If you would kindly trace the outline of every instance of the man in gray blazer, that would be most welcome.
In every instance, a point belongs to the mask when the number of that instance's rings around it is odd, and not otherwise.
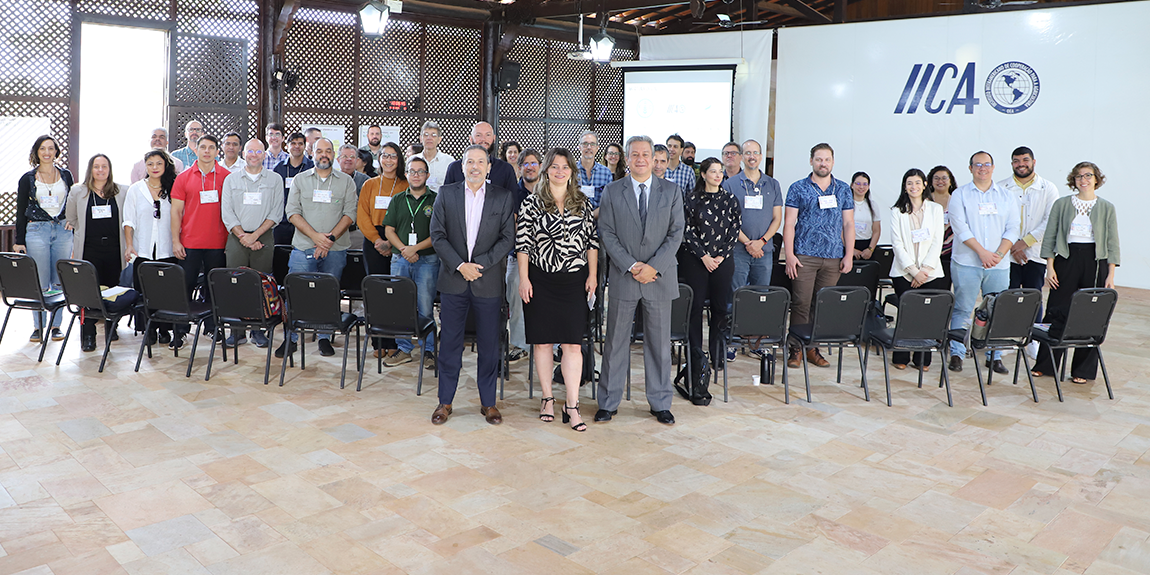
[[[485,147],[474,145],[466,149],[462,161],[465,181],[441,186],[434,204],[430,226],[432,244],[440,260],[440,270],[437,285],[441,300],[440,318],[439,403],[432,416],[432,424],[444,424],[450,415],[461,369],[464,333],[469,310],[475,310],[478,356],[477,382],[481,401],[481,412],[489,424],[500,424],[503,418],[496,407],[496,382],[499,366],[500,316],[504,295],[505,256],[514,245],[516,204],[514,192],[485,182],[491,166]]]
[[[673,392],[671,379],[670,332],[671,303],[678,295],[676,254],[684,233],[683,195],[674,183],[653,176],[653,142],[648,136],[633,136],[626,143],[627,164],[631,174],[606,186],[601,197],[599,227],[601,245],[610,257],[609,282],[610,295],[603,373],[599,383],[599,408],[594,421],[609,421],[616,412],[621,401],[629,363],[630,340],[636,307],[642,304],[644,323],[644,364],[646,392],[652,415],[662,424],[674,424],[670,408]]]

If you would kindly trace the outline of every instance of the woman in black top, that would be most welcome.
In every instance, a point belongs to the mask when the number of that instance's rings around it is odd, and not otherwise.
[[[705,301],[710,300],[709,344],[711,361],[717,368],[721,368],[725,359],[723,336],[727,321],[727,307],[732,295],[731,286],[734,269],[733,251],[741,226],[741,208],[734,194],[720,188],[724,171],[720,160],[710,156],[700,164],[700,174],[693,192],[688,195],[684,204],[685,216],[685,228],[682,247],[678,255],[680,277],[693,291],[690,319],[689,341],[692,348],[702,349],[702,312]]]
[[[56,140],[45,134],[37,138],[31,149],[29,162],[33,169],[22,175],[18,184],[16,212],[14,252],[27,253],[36,263],[41,289],[59,289],[59,280],[55,265],[57,260],[69,258],[72,247],[72,233],[64,226],[64,212],[68,191],[73,186],[73,175],[66,169],[55,165],[61,154]],[[44,312],[34,312],[35,329],[29,339],[32,343],[41,341],[45,318]],[[63,340],[63,335],[59,329],[63,314],[56,314],[51,327],[51,336],[54,341]]]
[[[98,281],[101,286],[110,287],[119,285],[121,272],[127,263],[123,256],[125,243],[122,226],[123,214],[123,204],[128,187],[114,183],[110,160],[103,154],[97,154],[89,160],[85,181],[74,186],[70,192],[66,210],[67,228],[75,231],[73,258],[89,261],[96,269]],[[96,320],[85,320],[81,328],[81,345],[83,351],[95,351]],[[107,327],[110,337],[114,340],[119,339],[113,324]]]
[[[587,430],[578,411],[578,395],[583,363],[581,346],[587,326],[588,302],[597,285],[598,243],[593,207],[573,176],[576,160],[567,149],[556,148],[547,153],[543,163],[543,175],[535,185],[534,193],[523,201],[517,218],[516,247],[519,275],[519,292],[523,303],[526,343],[534,345],[534,356],[543,392],[540,419],[547,422],[554,420],[554,400],[551,389],[553,361],[552,344],[560,344],[562,351],[561,368],[567,393],[563,416],[564,424],[570,420],[572,429],[580,432]]]

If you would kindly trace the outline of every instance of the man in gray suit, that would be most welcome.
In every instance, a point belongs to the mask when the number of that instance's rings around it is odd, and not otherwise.
[[[430,238],[441,263],[437,285],[441,300],[440,318],[439,403],[432,416],[432,424],[444,424],[450,416],[461,369],[464,333],[468,312],[473,309],[476,320],[478,356],[477,382],[481,401],[481,412],[490,424],[499,424],[503,420],[496,406],[496,382],[499,366],[500,317],[503,300],[506,255],[514,245],[516,202],[514,192],[485,182],[491,167],[486,148],[474,145],[466,149],[462,161],[465,181],[441,186],[434,204],[430,225]]]
[[[636,307],[642,304],[644,323],[644,366],[647,397],[652,413],[660,423],[673,424],[674,418],[670,411],[673,392],[671,379],[670,334],[671,304],[678,294],[676,253],[682,240],[684,229],[683,196],[676,184],[653,176],[653,142],[648,136],[633,136],[626,143],[627,164],[631,174],[606,186],[601,196],[599,228],[601,244],[610,258],[609,282],[610,296],[603,374],[599,384],[599,408],[594,421],[609,421],[616,412],[621,401],[629,363],[631,333]]]

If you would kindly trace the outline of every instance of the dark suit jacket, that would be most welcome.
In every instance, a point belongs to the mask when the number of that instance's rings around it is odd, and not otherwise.
[[[435,200],[430,226],[430,236],[441,266],[437,286],[440,293],[459,294],[466,291],[468,283],[457,269],[464,262],[476,263],[483,267],[481,278],[469,284],[476,297],[504,297],[504,278],[506,266],[506,255],[514,246],[516,202],[514,193],[507,189],[488,183],[478,232],[472,258],[467,259],[467,236],[465,214],[465,184],[461,182],[441,186]]]
[[[508,163],[492,156],[490,157],[491,167],[487,180],[489,185],[493,184],[507,190],[517,190],[519,185],[513,167]],[[462,160],[457,160],[449,164],[444,180],[444,184],[456,183],[465,181],[462,169]]]
[[[678,286],[676,253],[681,243],[685,226],[684,221],[683,196],[678,186],[670,181],[652,176],[648,202],[648,215],[645,229],[641,224],[637,200],[630,177],[625,177],[606,186],[601,196],[599,228],[601,244],[610,257],[609,283],[612,297],[622,300],[635,300],[670,301],[678,297]],[[639,284],[627,270],[636,262],[644,262],[659,271],[659,277],[650,284]]]

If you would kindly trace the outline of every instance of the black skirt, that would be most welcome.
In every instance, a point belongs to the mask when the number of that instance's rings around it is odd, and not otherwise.
[[[533,264],[529,264],[528,276],[533,288],[531,302],[523,304],[526,342],[533,345],[544,344],[580,344],[583,340],[587,327],[589,309],[585,287],[589,272],[586,266],[574,272],[549,273]]]

